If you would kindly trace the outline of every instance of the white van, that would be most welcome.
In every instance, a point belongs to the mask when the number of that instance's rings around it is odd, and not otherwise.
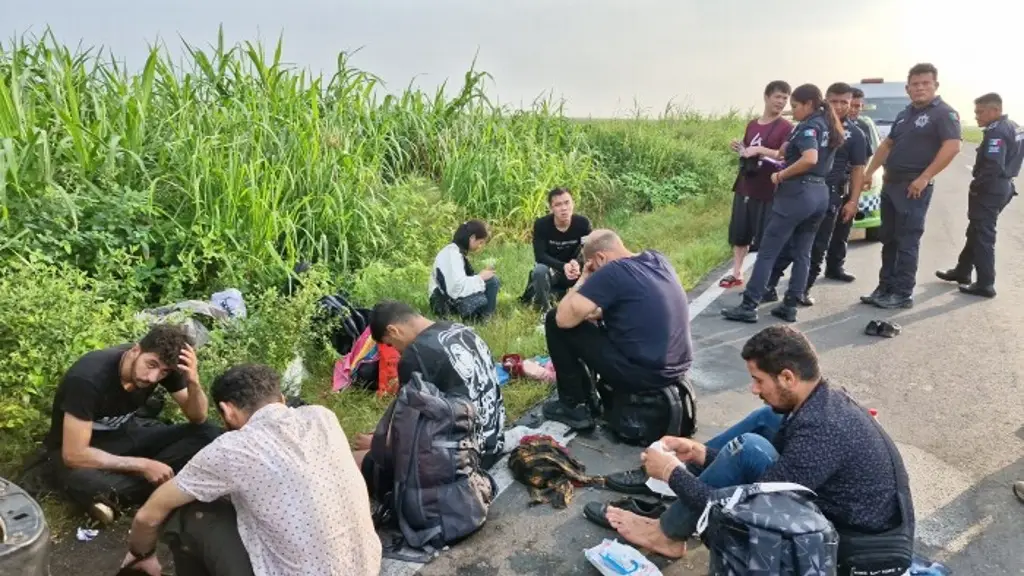
[[[881,78],[865,79],[851,86],[861,89],[865,93],[864,106],[861,114],[870,118],[876,125],[879,135],[882,139],[886,138],[898,113],[912,103],[906,92],[906,86],[904,82],[886,82]]]

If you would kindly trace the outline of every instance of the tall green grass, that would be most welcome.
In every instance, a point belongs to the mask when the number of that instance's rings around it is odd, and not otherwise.
[[[462,219],[478,216],[491,222],[497,240],[493,249],[504,284],[496,319],[478,328],[495,354],[544,352],[537,314],[516,302],[533,262],[527,240],[532,220],[546,212],[546,191],[558,185],[573,189],[580,212],[620,231],[632,249],[655,248],[668,254],[687,288],[726,256],[727,193],[736,167],[727,142],[742,133],[743,119],[736,115],[713,119],[672,109],[656,119],[572,120],[551,100],[525,111],[493,106],[485,90],[488,74],[471,68],[455,89],[388,91],[374,75],[354,68],[342,53],[333,72],[319,76],[283,63],[281,41],[268,50],[256,42],[226,46],[221,35],[211,48],[187,47],[180,67],[164,47],[154,47],[139,70],[130,70],[107,51],[67,48],[48,33],[36,38],[16,38],[0,46],[0,425],[8,443],[0,447],[0,473],[5,473],[47,425],[47,411],[60,376],[82,352],[137,338],[143,328],[132,317],[140,307],[188,297],[207,298],[213,289],[240,287],[250,304],[250,318],[239,325],[215,327],[212,344],[199,350],[204,383],[233,362],[257,361],[282,369],[299,352],[312,372],[303,396],[333,406],[347,429],[364,430],[379,414],[382,403],[369,396],[327,393],[334,353],[317,344],[310,321],[317,296],[343,287],[364,307],[382,298],[400,298],[425,310],[428,264]],[[319,263],[317,280],[296,297],[285,297],[275,291],[299,260]],[[504,389],[510,410],[517,414],[548,393],[547,384],[515,382]]]

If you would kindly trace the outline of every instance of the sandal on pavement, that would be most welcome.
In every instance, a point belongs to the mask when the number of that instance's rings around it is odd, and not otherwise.
[[[727,289],[742,286],[744,282],[742,278],[738,278],[734,275],[730,274],[721,279],[719,283],[719,286]]]
[[[657,519],[666,511],[667,507],[663,503],[649,502],[632,498],[626,498],[609,503],[596,502],[588,502],[585,506],[583,511],[585,518],[598,525],[608,529],[613,529],[607,518],[607,511],[608,507],[618,508],[646,518]]]

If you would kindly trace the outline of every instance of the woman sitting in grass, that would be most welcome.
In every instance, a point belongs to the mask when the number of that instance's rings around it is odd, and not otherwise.
[[[492,264],[477,275],[468,259],[468,254],[482,249],[487,242],[489,235],[486,223],[479,220],[470,220],[460,225],[454,234],[452,242],[444,247],[435,258],[428,288],[431,308],[436,316],[449,316],[454,313],[464,320],[482,320],[493,314],[496,308],[498,292],[500,285]]]

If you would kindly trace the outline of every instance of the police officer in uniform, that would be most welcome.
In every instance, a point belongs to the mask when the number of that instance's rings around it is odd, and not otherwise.
[[[863,132],[848,115],[853,92],[852,87],[845,83],[835,83],[826,90],[826,99],[843,124],[845,143],[836,151],[833,164],[825,181],[830,193],[830,202],[824,218],[819,226],[811,247],[811,262],[806,287],[797,301],[800,305],[809,306],[814,304],[810,291],[819,275],[834,232],[841,224],[851,222],[856,213],[858,206],[848,204],[848,182],[859,190],[862,186],[867,157],[867,140]],[[785,270],[793,261],[792,238],[773,268],[766,293],[761,301],[769,302],[778,300],[776,287]],[[844,226],[847,236],[850,228]]]
[[[877,287],[871,294],[861,297],[861,302],[887,309],[912,307],[920,244],[931,199],[934,179],[959,154],[961,143],[961,128],[958,113],[935,94],[938,87],[936,68],[930,64],[916,64],[908,73],[907,91],[912,103],[897,115],[889,134],[875,152],[865,176],[865,187],[871,182],[874,172],[884,164],[885,179],[881,194],[881,217],[882,263]]]
[[[999,214],[1016,193],[1013,180],[1019,173],[1024,155],[1024,130],[1002,113],[1002,99],[998,94],[990,93],[975,99],[975,116],[979,126],[984,126],[983,142],[978,146],[968,198],[968,224],[965,244],[955,268],[935,273],[942,280],[959,283],[962,293],[990,298],[994,297],[996,224]],[[977,270],[977,279],[972,283],[972,273]]]
[[[722,315],[729,320],[753,323],[757,321],[757,308],[765,293],[770,274],[783,249],[792,238],[793,260],[792,278],[783,303],[772,310],[772,314],[791,322],[796,320],[796,308],[798,300],[803,294],[810,266],[810,250],[818,227],[828,208],[829,192],[824,180],[832,166],[836,150],[843,145],[845,138],[841,123],[818,87],[812,84],[806,84],[794,89],[790,99],[794,119],[799,122],[784,146],[785,168],[771,175],[772,182],[777,185],[770,216],[767,222],[752,274],[738,306],[722,310]]]

